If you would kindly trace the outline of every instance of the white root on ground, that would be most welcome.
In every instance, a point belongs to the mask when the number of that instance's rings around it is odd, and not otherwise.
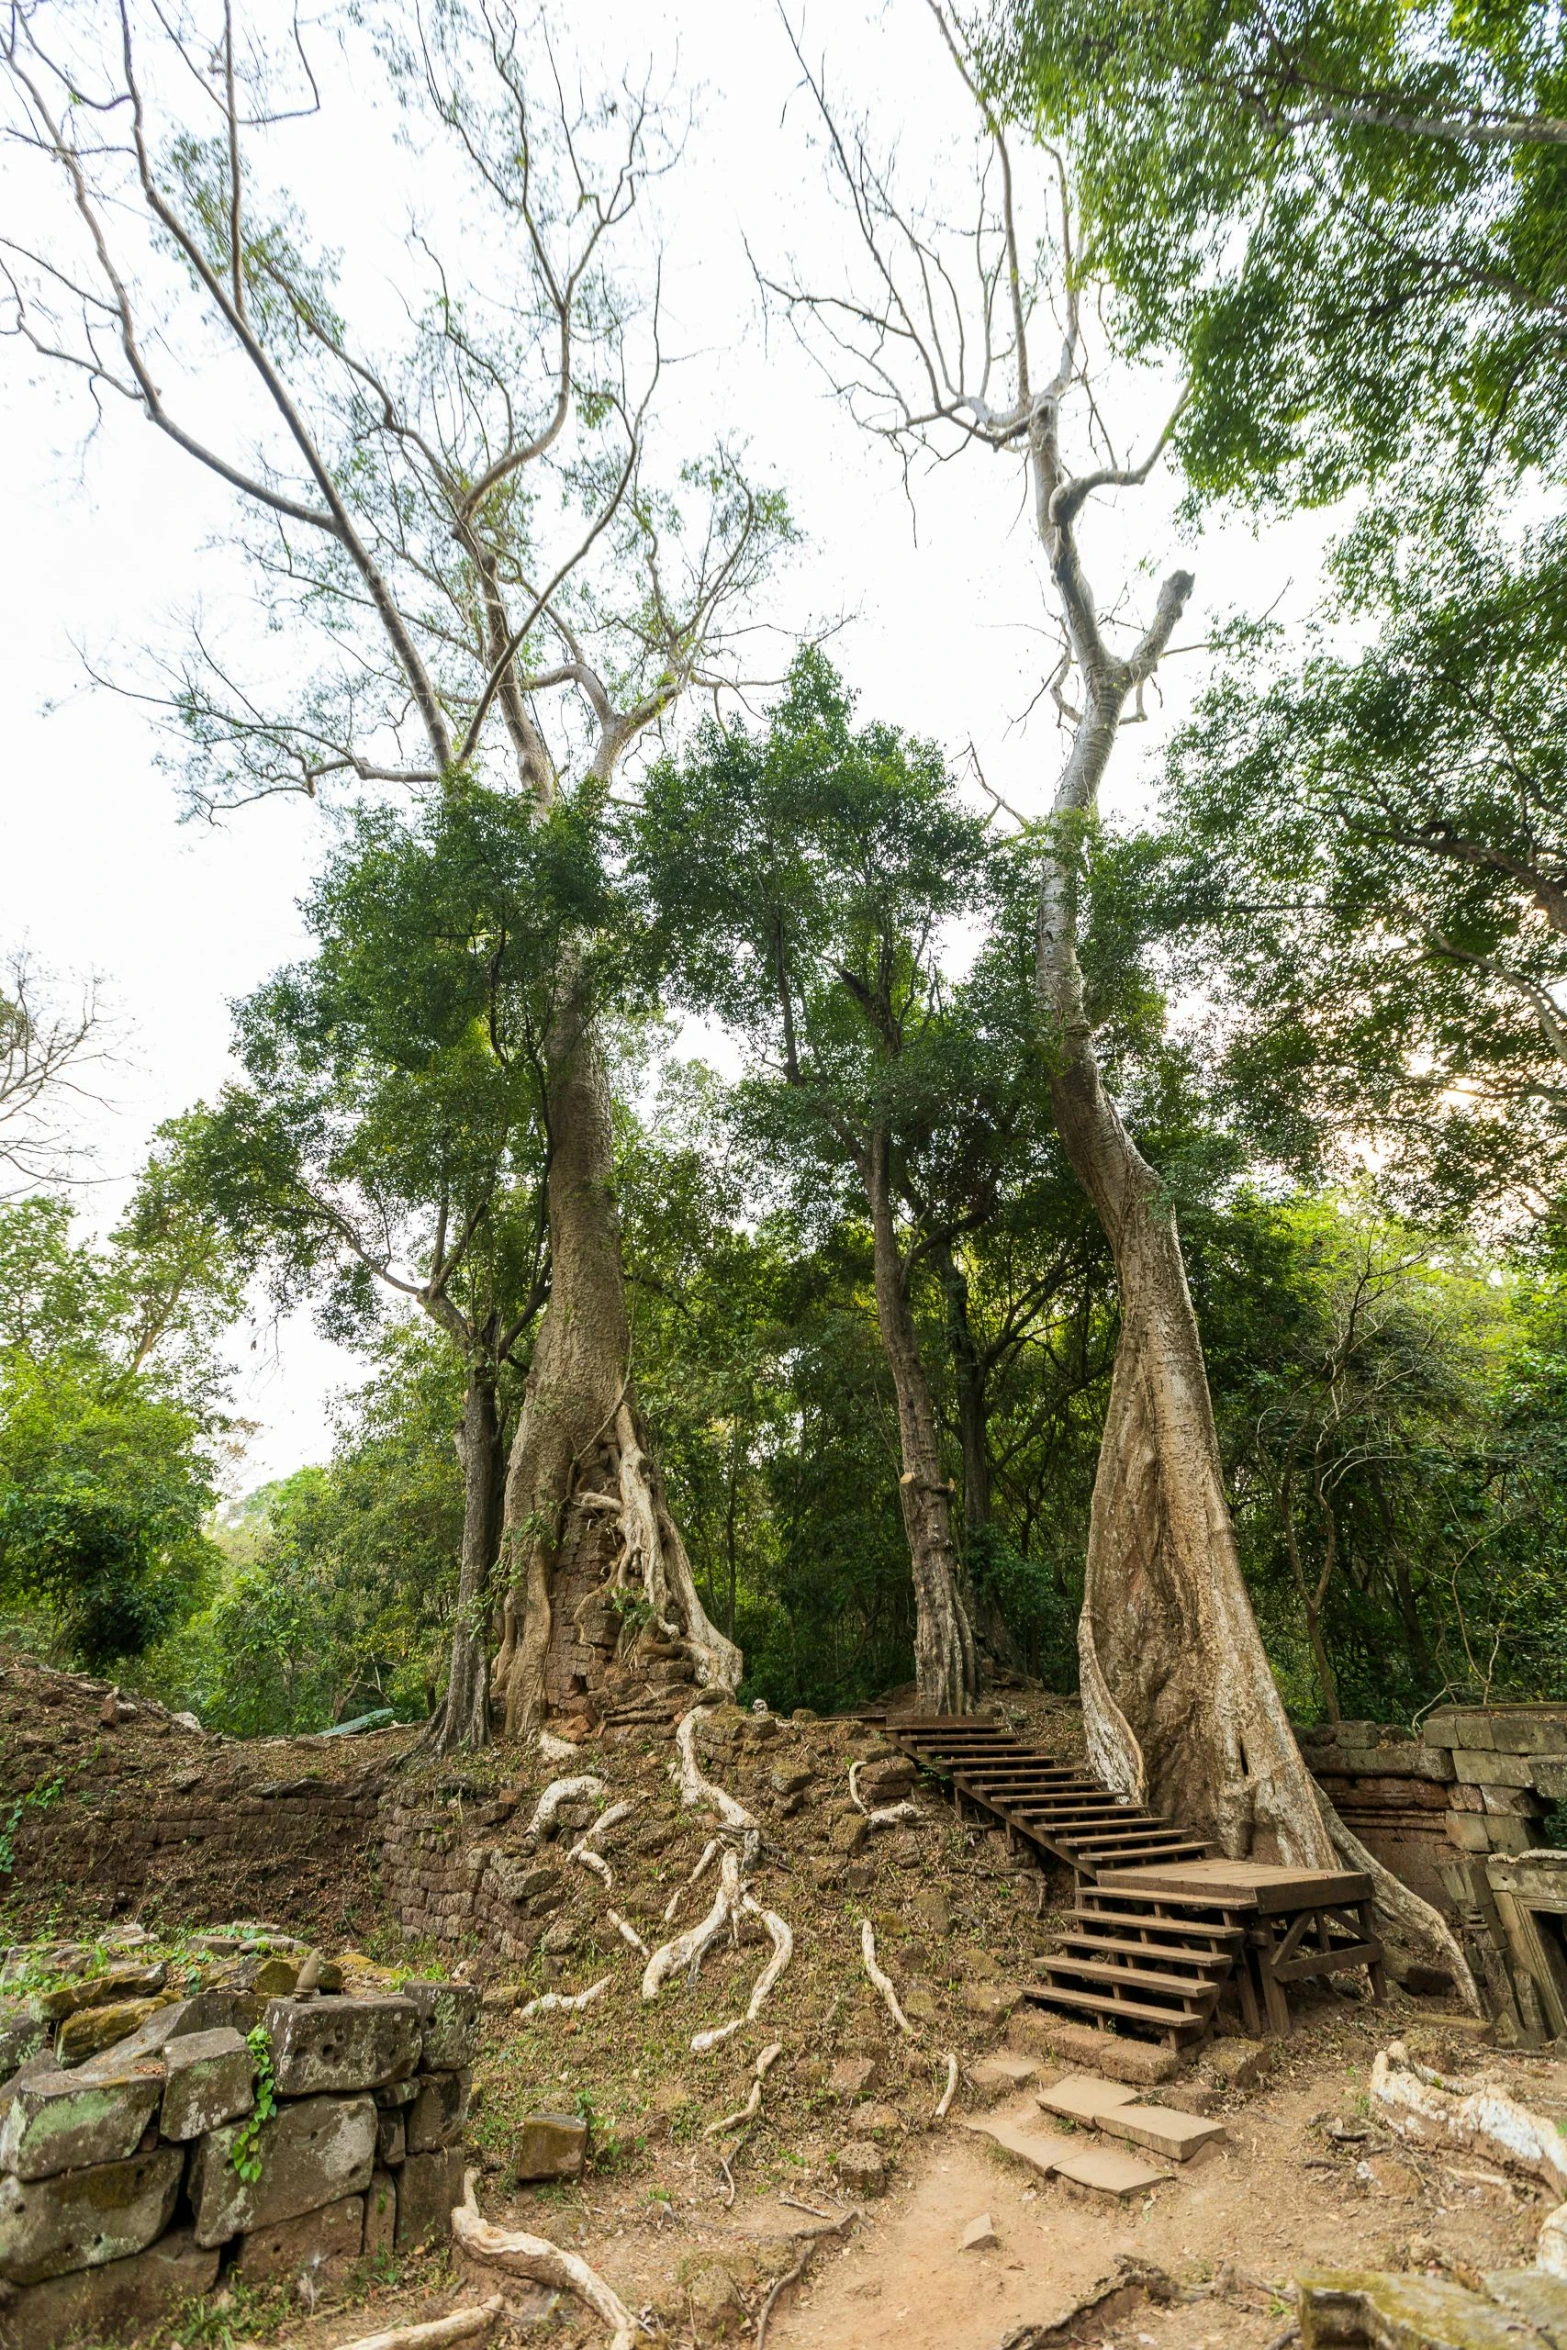
[[[882,1997],[899,2032],[907,2038],[917,2036],[899,2004],[893,1983],[877,1963],[874,1932],[870,1920],[862,1920],[861,1944],[865,1970],[873,1986]]]
[[[721,1858],[719,1891],[710,1910],[699,1924],[656,1950],[646,1966],[640,1992],[644,2001],[654,2000],[668,1978],[685,1968],[698,1966],[707,1949],[737,1914],[741,1890],[739,1864],[735,1852],[726,1850]]]
[[[548,2012],[580,2012],[601,1996],[610,1985],[613,1977],[606,1975],[579,1994],[566,1995],[550,1992],[532,1999],[517,2011],[518,2019],[524,2021],[537,2014]]]
[[[851,1765],[849,1776],[849,1791],[851,1800],[867,1821],[871,1829],[886,1828],[917,1820],[920,1816],[918,1808],[912,1801],[906,1800],[876,1809],[867,1806],[858,1791],[858,1775],[866,1767],[862,1761]]]
[[[773,1954],[754,1987],[746,2013],[746,2021],[755,2021],[765,2001],[792,1959],[794,1940],[790,1927],[778,1914],[764,1908],[746,1891],[742,1904],[746,1911],[759,1917],[773,1944]]]
[[[489,2332],[504,2310],[506,2304],[500,2295],[479,2304],[455,2311],[443,2318],[386,2330],[344,2346],[344,2350],[440,2350],[443,2345],[475,2340]]]
[[[674,1892],[663,1913],[663,1923],[671,1924],[685,1893],[695,1886],[722,1848],[721,1839],[714,1838],[707,1845],[688,1879]]]
[[[444,2345],[477,2339],[490,2330],[505,2308],[504,2299],[498,2295],[479,2304],[455,2311],[445,2317],[383,2331],[345,2345],[343,2350],[441,2350]]]
[[[591,1871],[600,1878],[607,1890],[613,1889],[613,1876],[608,1863],[600,1854],[579,1844],[572,1849],[568,1856],[568,1860]]]
[[[647,1946],[634,1927],[611,1907],[606,1913],[607,1920],[630,1946],[646,1959],[650,1956]]]
[[[765,2048],[757,2058],[753,2071],[753,2082],[746,2104],[740,2109],[706,2126],[702,2135],[709,2137],[725,2134],[752,2120],[760,2109],[763,2082],[772,2065],[782,2053],[782,2043],[774,2043]]]
[[[596,1847],[600,1840],[614,1827],[633,1815],[637,1807],[636,1799],[618,1801],[610,1805],[584,1833],[574,1851],[589,1847]]]
[[[935,2110],[933,2120],[938,2123],[945,2120],[950,2109],[958,2083],[959,2073],[958,2058],[950,2052],[945,2059],[947,2071],[945,2087]]]
[[[693,1707],[680,1719],[675,1730],[675,1741],[680,1761],[678,1781],[683,1807],[689,1808],[704,1802],[711,1806],[725,1826],[741,1833],[749,1839],[761,1836],[758,1824],[750,1812],[734,1798],[703,1775],[695,1753],[695,1735],[702,1708]]]
[[[638,2334],[638,2320],[607,2284],[581,2257],[540,2237],[497,2227],[481,2218],[475,2194],[476,2172],[466,2173],[463,2202],[451,2213],[454,2246],[469,2259],[577,2296],[611,2330],[611,2350],[632,2350]]]
[[[690,2044],[693,2053],[705,2054],[728,2041],[741,2029],[746,2019],[742,2017],[735,2017],[724,2025],[703,2030],[694,2035]]]
[[[595,1797],[603,1792],[605,1781],[590,1774],[553,1781],[541,1794],[525,1831],[527,1838],[538,1838],[553,1822],[562,1803],[583,1798]]]

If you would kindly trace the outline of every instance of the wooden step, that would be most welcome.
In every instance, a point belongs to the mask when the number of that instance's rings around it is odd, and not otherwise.
[[[1215,1957],[1233,1952],[1244,1941],[1244,1931],[1239,1927],[1211,1927],[1188,1921],[1168,1919],[1142,1919],[1121,1914],[1078,1910],[1073,1913],[1074,1930],[1098,1941],[1131,1934],[1136,1929],[1166,1937],[1173,1937],[1189,1948],[1200,1943],[1210,1948]],[[1145,1940],[1137,1946],[1147,1948],[1161,1948],[1163,1943]]]
[[[1103,1822],[1087,1820],[1076,1823],[1082,1832],[1078,1839],[1085,1849],[1094,1848],[1111,1855],[1119,1848],[1134,1844],[1147,1849],[1172,1849],[1196,1845],[1197,1839],[1177,1829],[1168,1828],[1153,1819]]]
[[[1212,1856],[1213,1848],[1210,1843],[1194,1842],[1169,1847],[1149,1846],[1115,1850],[1113,1866],[1138,1866],[1153,1862],[1168,1863],[1204,1859]],[[1096,1870],[1103,1868],[1110,1857],[1102,1853],[1097,1855],[1084,1854],[1084,1862],[1075,1865],[1091,1864]]]
[[[1077,1959],[1065,1954],[1052,1954],[1040,1962],[1042,1978],[1052,1982],[1060,1975],[1094,1984],[1133,1986],[1139,1993],[1158,1992],[1184,2002],[1200,1999],[1218,1985],[1152,1969],[1132,1969],[1112,1960]]]
[[[1077,1945],[1081,1955],[1090,1957],[1102,1952],[1114,1963],[1124,1964],[1135,1973],[1140,1964],[1156,1963],[1162,1965],[1188,1967],[1197,1970],[1217,1970],[1217,1978],[1221,1981],[1233,1965],[1233,1954],[1227,1951],[1186,1950],[1167,1946],[1098,1938],[1076,1933],[1068,1933],[1060,1938],[1058,1947],[1063,1955],[1071,1955]],[[1043,1963],[1054,1964],[1054,1953]]]
[[[1103,1992],[1075,1990],[1067,1986],[1037,1986],[1024,1986],[1023,1996],[1032,2004],[1055,2005],[1086,2011],[1108,2018],[1145,2023],[1163,2031],[1174,2031],[1182,2037],[1198,2037],[1207,2027],[1207,2017],[1195,2009],[1166,2008],[1117,1999]]]
[[[1253,1914],[1251,1905],[1228,1902],[1211,1894],[1157,1893],[1117,1889],[1111,1878],[1079,1889],[1078,1909],[1091,1908],[1103,1914],[1122,1913],[1129,1909],[1148,1920],[1149,1924],[1182,1922],[1161,1914],[1174,1910],[1219,1911],[1227,1924],[1239,1919],[1249,1920]]]

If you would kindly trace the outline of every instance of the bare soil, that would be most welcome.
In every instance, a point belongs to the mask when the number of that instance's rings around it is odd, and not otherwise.
[[[848,1762],[877,1743],[865,1724],[803,1722],[706,1750],[706,1769],[762,1819],[765,1840],[753,1890],[794,1929],[796,1958],[757,2021],[705,2056],[691,2052],[692,2034],[741,2012],[770,1947],[755,1925],[649,2004],[637,1996],[643,1962],[606,1920],[612,1906],[653,1946],[707,1907],[708,1880],[662,1920],[710,1833],[705,1814],[680,1808],[667,1737],[638,1732],[600,1740],[567,1765],[501,1747],[456,1769],[408,1760],[409,1737],[243,1745],[190,1736],[145,1713],[104,1728],[102,1688],[16,1665],[0,1687],[0,1798],[7,1813],[20,1793],[58,1777],[86,1832],[96,1803],[137,1787],[152,1807],[196,1772],[235,1796],[306,1775],[355,1786],[372,1774],[441,1811],[453,1842],[518,1853],[535,1794],[553,1775],[590,1768],[638,1811],[605,1841],[614,1888],[565,1863],[562,1843],[537,1855],[563,1871],[564,1896],[526,1968],[503,1970],[483,1949],[411,1943],[396,1929],[376,1874],[373,1838],[286,1879],[255,1875],[260,1856],[190,1853],[150,1883],[138,1915],[160,1931],[259,1914],[335,1953],[347,1944],[410,1972],[461,1964],[484,1986],[489,2014],[470,2133],[484,2214],[579,2249],[668,2344],[754,2341],[763,2303],[825,2218],[856,2214],[844,2237],[821,2237],[804,2276],[777,2299],[766,2333],[775,2350],[999,2350],[1017,2330],[1061,2325],[1060,2340],[1261,2350],[1289,2324],[1288,2282],[1311,2266],[1435,2266],[1460,2280],[1529,2258],[1546,2199],[1525,2181],[1402,2147],[1370,2118],[1367,2085],[1374,2050],[1396,2036],[1445,2069],[1501,2073],[1527,2102],[1567,2116],[1567,2065],[1479,2048],[1458,2013],[1430,2000],[1319,1997],[1253,2088],[1232,2090],[1207,2052],[1157,2096],[1222,2118],[1228,2137],[1128,2207],[1032,2172],[962,2126],[990,2106],[1031,2114],[1032,2089],[1001,2098],[973,2081],[1069,1895],[921,1788],[918,1823],[875,1834],[861,1854],[844,1855]],[[278,2296],[236,2294],[162,2336],[163,2343],[296,2343],[329,2350],[387,2325],[440,2314],[496,2288],[492,2275],[457,2276],[445,2254],[402,2263],[312,2314]],[[587,2111],[595,2148],[585,2179],[568,2187],[519,2186],[508,2161],[525,2113]],[[37,1879],[24,1814],[4,1922],[11,1932],[102,1933],[101,1895]],[[597,2345],[605,2337],[575,2304],[509,2286],[512,2309],[495,2342]],[[1006,1711],[1062,1754],[1080,1750],[1080,1724],[1063,1701],[1007,1692]],[[863,1973],[859,1929],[867,1916],[918,2034],[901,2039]],[[514,2004],[548,1989],[575,1992],[607,1973],[611,1988],[581,2015],[521,2017]],[[757,2054],[781,2042],[756,2121],[713,2140],[705,2125],[744,2104]],[[885,2158],[886,2195],[849,2193],[839,2159],[867,2139]],[[816,1776],[798,1811],[773,1789],[779,1766],[809,1762]],[[873,2069],[858,2108],[834,2086],[833,2066],[856,2059]],[[950,2050],[963,2070],[950,2119],[932,2123]],[[963,2227],[989,2213],[996,2248],[961,2252]],[[1039,2084],[1074,2066],[1041,2063]],[[1103,2289],[1098,2314],[1071,2315]]]

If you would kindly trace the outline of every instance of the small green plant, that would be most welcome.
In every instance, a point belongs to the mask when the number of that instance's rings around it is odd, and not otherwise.
[[[271,2044],[265,2025],[259,2024],[247,2036],[247,2043],[257,2066],[254,2109],[237,2133],[230,2155],[232,2166],[240,2178],[251,2185],[262,2176],[263,2161],[261,2139],[263,2127],[277,2112]]]

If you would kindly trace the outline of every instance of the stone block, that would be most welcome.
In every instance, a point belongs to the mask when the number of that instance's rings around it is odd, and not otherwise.
[[[8,2081],[20,2065],[47,2048],[52,2035],[51,2021],[41,2012],[32,2012],[30,2003],[23,2002],[0,2014],[0,2082]]]
[[[1492,1815],[1488,1813],[1485,1819],[1492,1853],[1521,1854],[1530,1850],[1536,1844],[1538,1829],[1536,1820]]]
[[[582,2117],[545,2112],[526,2116],[514,2146],[511,2167],[518,2181],[529,2182],[580,2177],[588,2148],[588,2124]]]
[[[1008,2027],[1008,2045],[1021,2054],[1056,2056],[1067,2065],[1143,2085],[1155,2085],[1169,2079],[1182,2069],[1182,2053],[1053,2016],[1026,2004],[1014,2012]]]
[[[833,1853],[842,1857],[851,1857],[858,1854],[867,1843],[870,1832],[866,1818],[855,1810],[841,1814],[832,1821],[829,1833],[829,1845]]]
[[[1550,1711],[1496,1712],[1492,1718],[1492,1745],[1498,1751],[1534,1757],[1545,1756],[1567,1757],[1567,1708]]]
[[[969,2077],[977,2087],[1011,2093],[1025,2086],[1039,2074],[1039,2061],[1004,2051],[980,2060],[968,2067]]]
[[[1425,1742],[1449,1749],[1462,1748],[1469,1751],[1490,1747],[1492,1743],[1491,1719],[1484,1709],[1468,1708],[1438,1708],[1427,1717],[1423,1727]]]
[[[276,2282],[302,2283],[316,2291],[338,2283],[361,2258],[364,2233],[364,2195],[355,2194],[289,2219],[247,2232],[241,2238],[231,2273],[243,2284],[253,2286]]]
[[[835,2164],[839,2188],[847,2194],[868,2199],[878,2198],[886,2191],[887,2167],[880,2150],[868,2140],[856,2139],[850,2141],[839,2150]]]
[[[456,2071],[471,2065],[478,2050],[481,2034],[480,1994],[476,1986],[448,1981],[418,1981],[405,1984],[400,1995],[413,2003],[418,2013],[421,2030],[421,2069],[430,2072]]]
[[[1455,1749],[1453,1758],[1456,1777],[1462,1782],[1487,1786],[1527,1787],[1532,1783],[1533,1767],[1530,1758],[1520,1755],[1488,1751],[1468,1751]]]
[[[770,1783],[773,1793],[783,1799],[805,1792],[815,1775],[813,1766],[808,1762],[796,1762],[781,1762],[774,1767],[770,1775]]]
[[[1439,2350],[1520,2350],[1520,2328],[1517,2321],[1457,2283],[1429,2275],[1364,2272],[1320,2272],[1299,2277],[1299,2313],[1303,2350],[1322,2350],[1323,2345],[1359,2343],[1439,2345]]]
[[[1059,2158],[1071,2152],[1078,2141],[1062,2132],[1042,2130],[1028,2126],[1011,2117],[1000,2114],[963,2120],[961,2126],[992,2141],[1044,2176],[1050,2176],[1056,2170]]]
[[[1533,2268],[1490,2272],[1483,2280],[1490,2299],[1537,2327],[1554,2344],[1567,2339],[1567,2280],[1538,2266]]]
[[[251,2112],[254,2102],[255,2059],[240,2033],[229,2028],[180,2035],[170,2040],[164,2053],[165,2080],[160,2119],[161,2136],[176,2143],[191,2140]]]
[[[131,2038],[164,2003],[156,1998],[141,1998],[80,2009],[60,2023],[54,2048],[60,2065],[72,2067]]]
[[[79,2339],[95,2343],[150,2334],[185,2302],[208,2292],[216,2281],[219,2251],[199,2248],[188,2228],[164,2234],[142,2252],[11,2291],[0,2302],[0,2350],[57,2350],[61,2343]]]
[[[1002,1983],[966,1981],[961,1988],[961,2004],[967,2013],[982,2023],[998,2028],[1011,2015],[1022,1995],[1019,1986]]]
[[[999,2240],[989,2213],[984,2213],[971,2220],[964,2228],[960,2240],[960,2251],[967,2252],[997,2248]]]
[[[372,2092],[376,2105],[384,2111],[401,2109],[413,2103],[419,2092],[419,2080],[417,2075],[410,2075],[399,2081],[378,2085]]]
[[[866,1764],[857,1777],[857,1786],[862,1799],[873,1809],[902,1800],[910,1794],[917,1780],[917,1767],[912,1759],[899,1753],[878,1758]]]
[[[461,2137],[467,2114],[472,2081],[471,2070],[436,2072],[419,2075],[419,2093],[405,2111],[406,2149],[409,2154],[430,2152],[456,2143]]]
[[[412,1999],[397,1997],[331,1997],[308,1999],[272,1999],[266,2007],[264,2021],[271,2045],[274,2080],[280,2097],[304,2097],[361,2090],[411,2074],[418,2067],[421,2039],[420,2015]]]
[[[0,2177],[0,2278],[19,2285],[33,2283],[142,2252],[168,2226],[180,2188],[185,2159],[182,2148],[161,2148],[117,2162],[85,2167],[36,2182]]]
[[[917,1930],[943,1936],[951,1932],[953,1922],[949,1903],[945,1894],[937,1887],[924,1887],[914,1894],[909,1903],[911,1921]]]
[[[171,2040],[188,2030],[196,2029],[194,2000],[175,2000],[157,2007],[135,2030],[96,2055],[85,2058],[75,2069],[82,2080],[120,2078],[129,2070],[147,2068],[161,2079],[164,2051]]]
[[[1537,1758],[1534,1769],[1533,1784],[1547,1802],[1556,1803],[1567,1799],[1567,1758]]]
[[[404,2110],[399,2108],[378,2111],[377,2144],[377,2163],[384,2168],[394,2168],[402,2163],[408,2151]]]
[[[828,2088],[834,2096],[844,2100],[857,2102],[864,2098],[877,2079],[878,2065],[875,2057],[842,2057],[833,2063],[828,2078]]]
[[[17,2084],[0,2125],[0,2169],[26,2181],[37,2181],[70,2169],[122,2161],[134,2154],[158,2104],[161,2084],[155,2074],[130,2074],[114,2081],[82,2083],[72,2071],[40,2071]]]
[[[464,2159],[461,2147],[408,2157],[398,2174],[395,2248],[402,2252],[422,2243],[444,2241],[450,2234],[451,2213],[463,2197]]]
[[[1140,2193],[1169,2177],[1169,2173],[1153,2166],[1141,2158],[1105,2145],[1087,2145],[1060,2158],[1055,2165],[1056,2174],[1086,2188],[1121,2199]]]
[[[1120,2107],[1138,2103],[1138,2091],[1130,2085],[1087,2074],[1068,2074],[1037,2095],[1036,2100],[1042,2109],[1058,2117],[1089,2126],[1099,2123],[1105,2115]]]
[[[884,2101],[869,2100],[856,2107],[850,2117],[849,2126],[854,2135],[861,2137],[889,2137],[903,2134],[906,2125],[899,2107]]]
[[[368,2263],[383,2265],[390,2260],[395,2246],[397,2203],[396,2181],[390,2169],[377,2168],[364,2197],[364,2223],[360,2257]]]
[[[1490,1851],[1492,1843],[1485,1815],[1451,1809],[1446,1816],[1444,1826],[1448,1840],[1461,1851],[1471,1853],[1485,1853]]]
[[[1106,2132],[1168,2159],[1183,2163],[1203,2146],[1223,2141],[1227,2134],[1223,2124],[1153,2104],[1131,2103],[1101,2115],[1098,2126]]]
[[[1489,1815],[1535,1820],[1542,1816],[1547,1807],[1545,1801],[1533,1787],[1520,1788],[1487,1784],[1471,1792],[1478,1792],[1481,1798],[1481,1808]]]
[[[190,2192],[198,2243],[211,2246],[365,2190],[375,2162],[377,2110],[369,2095],[347,2098],[324,2096],[282,2104],[276,2117],[264,2126],[259,2143],[261,2178],[247,2182],[236,2173],[231,2157],[242,2124],[227,2124],[198,2140],[192,2165]]]

